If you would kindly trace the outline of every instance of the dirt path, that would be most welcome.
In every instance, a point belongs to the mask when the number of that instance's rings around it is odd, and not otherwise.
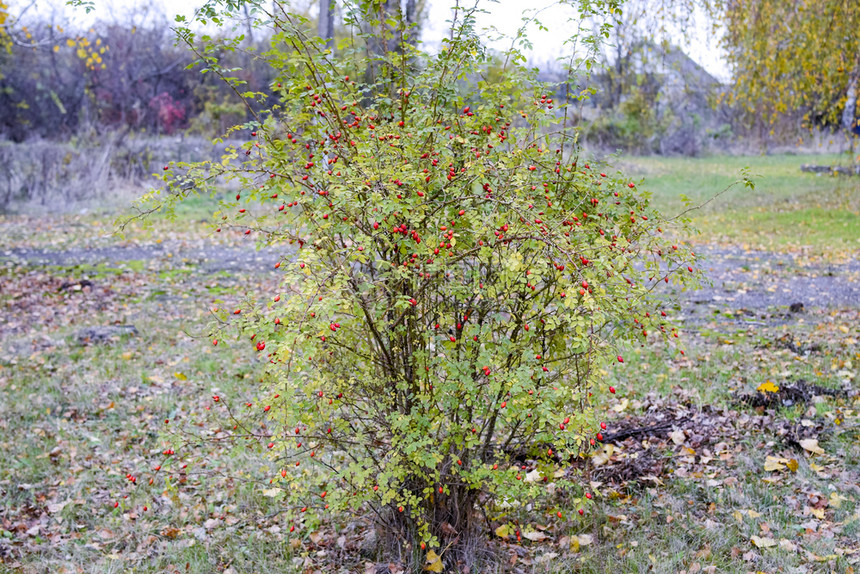
[[[117,266],[130,261],[158,261],[168,267],[191,266],[199,266],[206,272],[232,271],[259,272],[270,270],[284,252],[290,252],[292,248],[286,248],[282,251],[272,248],[255,251],[246,247],[241,248],[210,244],[205,244],[195,247],[189,247],[185,244],[164,242],[160,244],[55,250],[26,248],[15,248],[0,251],[0,264],[17,264],[63,266],[94,265],[104,264],[110,266]]]
[[[735,248],[707,246],[699,252],[707,258],[703,265],[712,284],[688,295],[687,299],[698,304],[714,304],[737,309],[766,309],[770,307],[787,307],[800,302],[805,308],[826,307],[851,307],[860,305],[860,261],[855,260],[840,264],[807,261],[804,256],[799,254],[752,251]]]
[[[694,304],[736,309],[762,310],[774,307],[788,307],[794,304],[802,304],[804,308],[849,307],[860,305],[860,261],[856,260],[840,263],[811,262],[796,254],[745,250],[738,248],[707,246],[698,251],[707,258],[703,264],[712,285],[684,295],[685,300]],[[84,264],[118,266],[127,261],[159,262],[167,267],[198,267],[209,274],[221,271],[257,273],[269,270],[290,248],[265,248],[256,252],[245,248],[206,244],[190,247],[186,244],[165,242],[155,245],[57,250],[22,248],[0,251],[0,264],[72,266]]]

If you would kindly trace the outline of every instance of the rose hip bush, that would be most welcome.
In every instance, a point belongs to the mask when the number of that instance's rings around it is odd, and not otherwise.
[[[475,35],[471,15],[461,13],[441,51],[433,56],[403,43],[384,55],[362,56],[364,38],[358,31],[332,55],[321,40],[304,35],[302,19],[283,13],[269,20],[274,32],[266,58],[279,76],[255,121],[239,127],[249,140],[217,164],[175,164],[164,175],[168,190],[149,199],[170,203],[226,179],[239,191],[223,208],[217,230],[283,251],[276,270],[284,280],[278,293],[250,294],[241,309],[220,309],[212,343],[238,339],[253,348],[266,368],[253,409],[267,422],[255,439],[271,461],[271,486],[283,490],[277,499],[297,530],[328,516],[369,515],[396,546],[423,564],[422,550],[458,554],[485,532],[487,512],[540,500],[544,511],[563,517],[546,488],[568,493],[567,508],[576,508],[587,494],[566,469],[571,459],[589,451],[601,437],[601,418],[592,408],[599,395],[615,393],[603,380],[609,366],[623,367],[619,344],[678,334],[666,321],[667,283],[684,288],[698,281],[692,252],[664,237],[665,221],[634,182],[584,158],[557,86],[541,85],[514,50],[492,84],[482,79],[488,67],[499,63]],[[375,33],[402,37],[404,26],[392,20]],[[217,60],[202,50],[201,60],[217,72]],[[217,397],[212,409],[228,409],[230,397]]]

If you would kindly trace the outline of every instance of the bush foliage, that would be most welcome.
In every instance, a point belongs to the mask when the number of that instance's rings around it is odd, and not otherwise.
[[[347,14],[360,15],[395,46],[382,55],[368,51],[365,34],[358,29],[332,53],[320,39],[306,35],[307,22],[286,12],[267,20],[277,31],[265,58],[278,76],[269,94],[243,94],[270,103],[257,121],[235,128],[249,139],[218,163],[175,164],[165,173],[166,191],[147,198],[161,207],[229,179],[240,191],[223,208],[216,232],[238,234],[282,250],[282,288],[238,308],[217,309],[212,344],[235,340],[254,347],[265,367],[260,396],[248,409],[266,418],[263,427],[246,425],[230,397],[213,397],[213,409],[231,420],[234,438],[255,440],[272,461],[271,485],[296,529],[342,514],[371,516],[402,554],[412,552],[423,565],[423,549],[462,555],[482,531],[485,517],[538,500],[545,511],[562,514],[547,489],[584,505],[586,493],[565,463],[588,452],[600,437],[600,418],[593,408],[598,395],[616,392],[601,381],[610,367],[622,365],[619,343],[676,334],[662,310],[671,302],[659,289],[668,283],[684,288],[698,279],[692,252],[664,237],[665,221],[634,182],[586,160],[577,146],[576,127],[567,122],[566,102],[545,96],[557,87],[541,85],[513,49],[492,83],[482,79],[487,66],[499,61],[478,39],[472,13],[460,11],[440,53],[431,55],[401,41],[407,31],[392,14],[380,19],[379,7],[348,4]],[[614,4],[582,3],[591,17],[606,16]],[[210,51],[199,50],[206,66],[227,77]]]

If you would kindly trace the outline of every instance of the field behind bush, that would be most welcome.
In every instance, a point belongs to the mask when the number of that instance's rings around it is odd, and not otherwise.
[[[854,572],[860,561],[860,404],[857,373],[860,362],[860,180],[801,174],[800,163],[830,163],[835,157],[787,156],[674,158],[622,158],[619,163],[654,192],[654,202],[671,216],[686,210],[681,193],[700,204],[732,183],[743,166],[759,176],[754,192],[739,185],[690,215],[702,233],[694,238],[713,284],[698,292],[683,294],[683,306],[674,312],[683,327],[679,340],[624,350],[627,361],[606,374],[619,391],[607,405],[605,441],[592,457],[569,468],[596,493],[581,517],[572,503],[548,492],[548,506],[563,508],[562,518],[538,508],[495,511],[487,516],[500,572]],[[150,230],[132,224],[123,239],[113,234],[114,209],[72,213],[56,205],[41,215],[0,215],[0,444],[7,458],[0,471],[0,572],[399,572],[399,564],[379,563],[379,550],[365,520],[328,520],[319,525],[299,524],[292,534],[266,479],[271,475],[258,440],[238,446],[211,444],[183,450],[182,428],[210,434],[230,422],[211,411],[213,394],[237,404],[256,401],[254,354],[249,345],[226,340],[213,347],[204,330],[212,305],[234,306],[248,289],[265,299],[278,292],[274,264],[285,252],[254,249],[253,236],[213,234],[206,221],[217,205],[203,197],[180,209],[176,223],[157,219]]]
[[[700,205],[728,188],[724,194],[701,208],[688,213],[702,233],[696,240],[773,250],[792,251],[801,250],[811,255],[850,256],[860,249],[860,205],[859,184],[856,178],[804,173],[799,169],[802,164],[825,165],[845,165],[845,155],[825,155],[717,156],[698,158],[662,157],[624,158],[617,163],[629,173],[644,177],[657,205],[667,214],[675,215],[690,207]],[[754,191],[736,183],[744,169],[756,181]],[[688,205],[681,199],[684,194],[692,201]]]

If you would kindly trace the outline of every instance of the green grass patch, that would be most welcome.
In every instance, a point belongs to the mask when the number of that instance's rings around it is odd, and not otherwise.
[[[847,251],[860,249],[860,178],[825,176],[800,172],[800,165],[808,163],[834,165],[845,160],[836,155],[783,155],[765,156],[718,156],[702,158],[677,158],[655,157],[622,158],[619,163],[634,176],[644,178],[644,187],[652,193],[655,206],[668,215],[674,216],[693,206],[703,206],[687,214],[702,232],[701,241],[728,241],[768,249],[811,247],[820,252],[827,250]],[[755,181],[755,190],[750,190],[739,184],[732,187],[746,168]],[[716,194],[723,194],[708,203]]]

